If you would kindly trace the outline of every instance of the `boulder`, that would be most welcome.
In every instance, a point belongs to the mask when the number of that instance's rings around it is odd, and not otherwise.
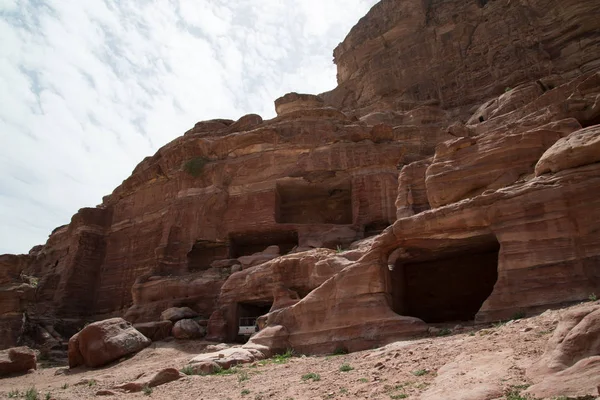
[[[153,341],[159,341],[164,339],[169,336],[170,336],[173,324],[170,320],[164,320],[162,321],[155,321],[151,322],[134,324],[133,327],[145,336]]]
[[[28,347],[16,347],[0,351],[0,376],[22,373],[26,373],[27,371],[36,369],[36,356],[34,351]]]
[[[537,398],[547,398],[561,396],[589,396],[598,394],[597,389],[600,385],[600,305],[595,304],[567,311],[563,315],[552,337],[548,342],[545,352],[541,358],[527,370],[527,375],[535,384],[525,392]]]
[[[126,383],[115,387],[115,388],[129,392],[137,392],[141,391],[146,387],[155,387],[177,380],[184,376],[181,372],[174,368],[167,368],[150,375],[144,374],[135,381]]]
[[[203,337],[206,333],[205,328],[201,326],[195,321],[191,319],[183,319],[176,322],[172,329],[172,335],[177,339],[195,339]]]
[[[579,130],[572,133],[566,137],[560,139],[544,153],[536,165],[535,170],[536,176],[551,172],[554,173],[564,170],[598,162],[600,161],[600,125],[597,125]]]
[[[200,315],[189,307],[173,307],[166,310],[161,313],[161,320],[168,320],[174,323],[180,320],[184,319],[193,318]]]
[[[114,318],[92,323],[83,328],[80,332],[71,337],[68,346],[68,353],[69,367],[72,368],[82,365],[95,368],[102,366],[119,359],[124,356],[138,352],[150,344],[151,340],[138,331],[128,322],[121,318]]]

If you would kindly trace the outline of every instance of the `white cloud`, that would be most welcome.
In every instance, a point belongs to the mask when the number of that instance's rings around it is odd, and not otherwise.
[[[335,67],[332,63],[332,50],[377,0],[168,0],[144,1],[96,0],[82,1],[50,0],[0,0],[0,171],[0,253],[27,252],[33,245],[43,243],[56,226],[67,223],[79,208],[97,204],[130,174],[136,164],[201,120],[220,117],[236,119],[247,113],[260,113],[265,119],[274,116],[273,100],[290,91],[318,93],[335,87]]]

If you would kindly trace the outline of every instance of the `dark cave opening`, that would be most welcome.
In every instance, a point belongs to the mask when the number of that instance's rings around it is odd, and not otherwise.
[[[227,245],[221,242],[201,241],[197,241],[193,246],[191,250],[187,255],[188,261],[188,271],[200,271],[209,269],[210,265],[213,261],[225,259],[229,258],[229,250]]]
[[[495,239],[472,246],[463,247],[454,251],[407,263],[398,260],[390,273],[391,277],[393,310],[398,314],[417,317],[429,323],[472,320],[492,291],[498,276],[497,269],[500,244]]]
[[[277,184],[277,198],[276,223],[317,224],[352,224],[353,215],[352,212],[352,189],[349,183],[341,185],[329,186],[320,186],[307,184],[289,183]]]
[[[365,225],[364,230],[364,238],[375,236],[379,234],[389,226],[390,226],[389,222],[385,221],[375,221]]]
[[[579,123],[581,124],[582,128],[586,128],[592,126],[600,124],[600,115],[598,115],[595,117],[587,120],[579,119]]]
[[[250,255],[264,251],[268,246],[277,245],[280,249],[280,255],[284,255],[290,252],[294,247],[298,246],[298,233],[295,231],[269,231],[265,232],[235,233],[230,235],[230,258],[236,258]]]

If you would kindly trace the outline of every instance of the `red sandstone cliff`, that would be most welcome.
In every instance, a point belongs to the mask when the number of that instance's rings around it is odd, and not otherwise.
[[[355,350],[425,330],[427,322],[468,319],[491,320],[574,301],[600,291],[599,193],[600,49],[600,5],[595,1],[480,1],[382,1],[373,8],[335,50],[339,87],[320,96],[289,94],[274,102],[279,116],[266,122],[254,114],[231,120],[204,121],[142,161],[128,178],[96,208],[79,210],[69,225],[55,229],[46,244],[22,256],[1,256],[0,318],[5,322],[0,345],[12,346],[24,329],[23,312],[35,324],[60,327],[67,335],[83,320],[123,314],[133,322],[153,321],[170,306],[189,306],[208,320],[208,337],[221,340],[235,340],[239,317],[269,314],[261,324],[268,327],[252,340],[275,348],[291,346],[305,351],[329,351],[340,346]],[[24,277],[36,277],[35,285]]]

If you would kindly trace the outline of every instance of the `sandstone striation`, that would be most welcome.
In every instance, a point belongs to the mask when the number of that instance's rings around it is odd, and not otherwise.
[[[23,256],[0,256],[0,319],[11,323],[2,332],[2,346],[17,342],[31,323],[53,330],[58,321],[80,322],[120,314],[155,339],[171,333],[176,337],[241,342],[258,329],[243,348],[227,349],[194,359],[195,368],[204,373],[240,362],[250,362],[289,348],[308,353],[361,350],[429,332],[429,324],[462,321],[490,322],[579,302],[600,291],[600,162],[598,145],[600,112],[600,3],[590,0],[552,1],[380,1],[334,51],[339,87],[320,95],[290,93],[274,101],[277,117],[267,121],[252,113],[235,121],[218,119],[201,122],[141,162],[126,180],[96,208],[81,209],[68,224],[53,231],[46,244]],[[597,368],[589,349],[575,340],[557,344],[552,353],[571,354],[540,375],[558,376],[580,364],[586,374]],[[108,360],[86,362],[81,345],[85,330],[70,339],[73,364],[101,365],[125,354],[118,351]],[[495,377],[506,373],[501,365],[486,385],[469,396],[501,396]],[[462,359],[458,358],[438,379],[448,383]],[[463,371],[468,378],[480,379],[475,362]],[[140,347],[150,343],[141,333]]]

